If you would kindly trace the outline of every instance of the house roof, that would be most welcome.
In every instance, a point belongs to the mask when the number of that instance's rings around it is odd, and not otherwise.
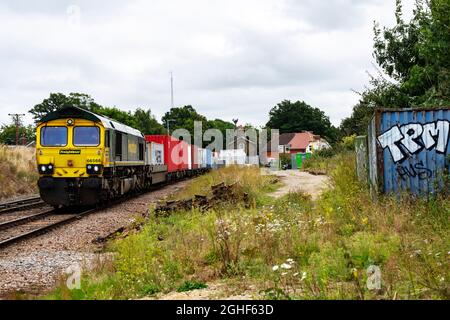
[[[311,142],[321,139],[319,135],[316,135],[309,131],[302,131],[304,132],[296,133],[285,133],[280,135],[279,138],[279,145],[290,145],[291,150],[292,149],[306,149]],[[268,147],[268,151],[272,151],[271,148],[271,143],[269,143]],[[276,151],[278,150],[273,150]]]

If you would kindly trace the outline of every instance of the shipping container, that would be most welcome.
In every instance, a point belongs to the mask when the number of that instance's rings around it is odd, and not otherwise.
[[[355,138],[356,165],[356,170],[358,178],[359,181],[367,185],[368,181],[368,155],[367,136],[359,136]]]
[[[199,168],[198,153],[198,146],[195,145],[191,145],[191,151],[192,165],[192,169],[197,169]]]
[[[299,154],[291,153],[291,169],[295,170],[299,169],[297,158]]]
[[[188,153],[190,149],[188,144],[173,137],[166,135],[146,135],[145,138],[148,143],[152,143],[151,142],[164,145],[164,162],[168,168],[168,172],[184,171],[188,169]]]
[[[206,155],[206,167],[210,169],[213,165],[212,152],[210,149],[205,149]]]
[[[206,149],[200,148],[201,152],[201,163],[200,167],[203,169],[207,167],[207,158]]]
[[[368,158],[369,176],[371,190],[375,192],[392,193],[408,192],[412,194],[419,195],[434,193],[444,187],[444,181],[448,178],[450,166],[450,147],[449,143],[450,107],[437,109],[377,109],[368,128]]]
[[[191,170],[194,168],[193,165],[192,148],[192,146],[190,145],[188,145],[187,155],[188,161],[187,159],[188,163],[188,169]]]
[[[292,161],[292,168],[301,170],[305,159],[309,159],[313,156],[312,155],[311,153],[295,153],[297,154],[293,154]]]
[[[157,143],[153,142],[147,142],[147,150],[146,163],[150,165],[164,165],[164,144]]]

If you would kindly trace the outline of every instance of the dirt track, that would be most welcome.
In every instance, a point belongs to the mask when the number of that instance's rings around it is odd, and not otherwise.
[[[288,170],[284,171],[276,171],[270,172],[279,177],[284,185],[282,187],[272,194],[273,197],[278,198],[290,192],[295,191],[302,191],[311,195],[312,199],[316,200],[324,190],[328,187],[329,183],[329,177],[322,175],[313,175],[308,173],[295,170]]]
[[[261,299],[254,287],[250,284],[229,284],[224,281],[215,281],[208,284],[208,288],[195,290],[187,292],[172,292],[144,299],[177,300],[208,300],[212,299],[227,300],[238,300]],[[321,175],[313,175],[308,173],[295,170],[277,171],[267,171],[263,174],[272,174],[278,176],[283,184],[283,186],[270,195],[276,198],[281,197],[293,191],[303,191],[311,195],[312,199],[316,200],[324,190],[328,188],[329,182],[329,177]]]

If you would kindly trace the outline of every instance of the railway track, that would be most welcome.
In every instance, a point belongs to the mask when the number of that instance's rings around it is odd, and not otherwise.
[[[136,197],[169,185],[168,182],[153,186],[146,190],[142,190],[114,200],[103,206],[92,208],[77,212],[63,212],[57,209],[53,209],[33,214],[23,215],[19,214],[18,218],[15,212],[12,218],[4,221],[0,218],[0,249],[1,249],[16,243],[48,232],[53,229],[81,218],[95,212],[124,202],[132,199]],[[8,211],[1,211],[2,210],[9,210],[8,212],[19,211],[20,209],[29,208],[35,206],[45,205],[40,198],[34,197],[29,199],[13,201],[6,203],[9,207],[3,208],[0,206],[0,214]],[[178,181],[183,181],[183,178]],[[66,208],[65,210],[71,210]]]
[[[40,197],[41,196],[32,196],[32,197],[5,202],[0,203],[0,214],[31,208],[35,207],[44,206],[45,204]]]
[[[63,214],[62,214],[54,210],[51,210],[27,216],[1,223],[0,226],[0,248],[4,248],[18,242],[47,232],[52,229],[68,223],[81,218],[99,209],[90,209],[85,211]]]

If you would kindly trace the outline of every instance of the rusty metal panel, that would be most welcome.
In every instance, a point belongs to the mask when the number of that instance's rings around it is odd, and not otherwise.
[[[363,183],[366,184],[368,183],[368,155],[367,136],[358,136],[355,140],[356,162],[356,168],[358,180]]]
[[[378,179],[378,163],[377,154],[376,131],[376,127],[375,123],[376,113],[370,123],[368,129],[368,163],[369,183],[370,189],[372,196],[375,196],[380,190]]]
[[[386,193],[398,193],[406,191],[416,195],[433,193],[444,187],[443,178],[449,174],[450,166],[449,156],[450,152],[449,140],[450,136],[450,108],[442,108],[440,109],[402,109],[398,110],[382,109],[377,110],[371,124],[369,126],[369,154],[370,164],[369,168],[371,184],[378,181],[379,191]]]

